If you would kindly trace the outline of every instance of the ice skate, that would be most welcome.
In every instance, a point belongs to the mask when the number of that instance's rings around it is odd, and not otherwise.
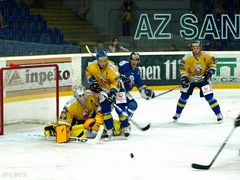
[[[108,129],[110,130],[107,130],[103,136],[106,141],[108,141],[112,140],[113,134],[113,129]]]
[[[176,113],[173,117],[174,121],[172,122],[178,122],[176,121],[180,118],[180,114]]]
[[[220,114],[217,114],[217,121],[220,123],[222,123],[223,118],[222,113],[218,113]]]
[[[126,128],[122,128],[123,135],[126,137],[128,137],[130,135],[130,131],[129,127],[124,127]]]

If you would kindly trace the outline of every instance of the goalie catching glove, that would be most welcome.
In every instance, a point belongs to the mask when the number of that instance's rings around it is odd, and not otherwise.
[[[154,91],[150,90],[152,89],[147,88],[143,88],[140,90],[141,96],[141,97],[147,100],[151,99],[155,97],[155,95]]]

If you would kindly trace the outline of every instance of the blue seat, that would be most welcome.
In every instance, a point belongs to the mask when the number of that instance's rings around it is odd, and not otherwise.
[[[27,31],[24,36],[24,41],[29,42],[33,42],[33,34],[32,33]]]

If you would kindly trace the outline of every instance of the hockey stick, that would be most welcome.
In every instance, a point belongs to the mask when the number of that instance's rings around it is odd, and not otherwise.
[[[85,45],[85,47],[89,54],[94,58],[96,58],[96,56],[94,56],[92,52],[90,50],[88,46],[89,45]]]
[[[150,127],[150,122],[147,126],[143,127],[142,127],[133,120],[131,119],[129,119],[137,128],[143,131],[145,131],[149,129]],[[123,115],[127,116],[129,115],[125,112],[119,107],[115,104],[114,103],[114,107],[120,111]],[[88,52],[92,57],[96,58],[92,53],[87,45],[85,45],[85,47]]]
[[[130,117],[129,119],[139,130],[144,131],[148,130],[151,126],[150,122],[149,124],[148,124],[144,127],[142,127],[132,119]],[[114,107],[124,115],[129,117],[127,113],[123,111],[120,107],[115,104],[114,103]]]
[[[190,166],[193,166],[191,167],[195,169],[208,170],[212,165],[215,161],[218,156],[226,144],[228,140],[229,140],[235,129],[235,125],[234,127],[230,132],[226,138],[224,142],[221,146],[220,148],[214,157],[209,165],[203,165],[194,163]]]
[[[180,88],[180,86],[177,86],[171,89],[156,95],[152,98],[151,99],[154,99],[154,98],[161,96],[170,92],[178,88]],[[149,100],[150,100],[150,99]]]

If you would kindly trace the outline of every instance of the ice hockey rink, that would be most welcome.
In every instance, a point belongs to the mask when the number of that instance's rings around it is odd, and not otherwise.
[[[42,125],[28,126],[23,130],[18,128],[24,126],[22,124],[6,127],[6,135],[0,137],[0,179],[18,179],[41,180],[78,180],[83,179],[94,180],[98,179],[109,180],[160,180],[158,179],[210,180],[214,179],[221,180],[239,180],[240,176],[240,157],[239,153],[240,145],[240,128],[236,128],[226,145],[212,166],[209,170],[196,170],[191,168],[191,163],[196,163],[207,165],[210,163],[233,127],[233,120],[240,111],[240,89],[214,90],[215,96],[221,107],[224,118],[223,124],[218,124],[215,116],[204,98],[199,98],[199,92],[195,90],[193,96],[191,96],[178,123],[172,123],[172,117],[175,112],[176,104],[180,94],[178,90],[166,94],[157,98],[148,101],[141,99],[138,93],[133,94],[138,102],[139,107],[133,118],[137,122],[142,126],[151,122],[151,127],[147,132],[140,131],[132,125],[132,130],[131,135],[128,140],[118,140],[107,142],[102,140],[96,145],[76,143],[71,143],[57,144],[53,141],[48,140],[44,138],[33,136],[35,134],[42,133]],[[62,97],[60,100],[61,107],[69,97]],[[133,153],[134,157],[130,158],[130,153]],[[161,91],[155,93],[161,93]]]

